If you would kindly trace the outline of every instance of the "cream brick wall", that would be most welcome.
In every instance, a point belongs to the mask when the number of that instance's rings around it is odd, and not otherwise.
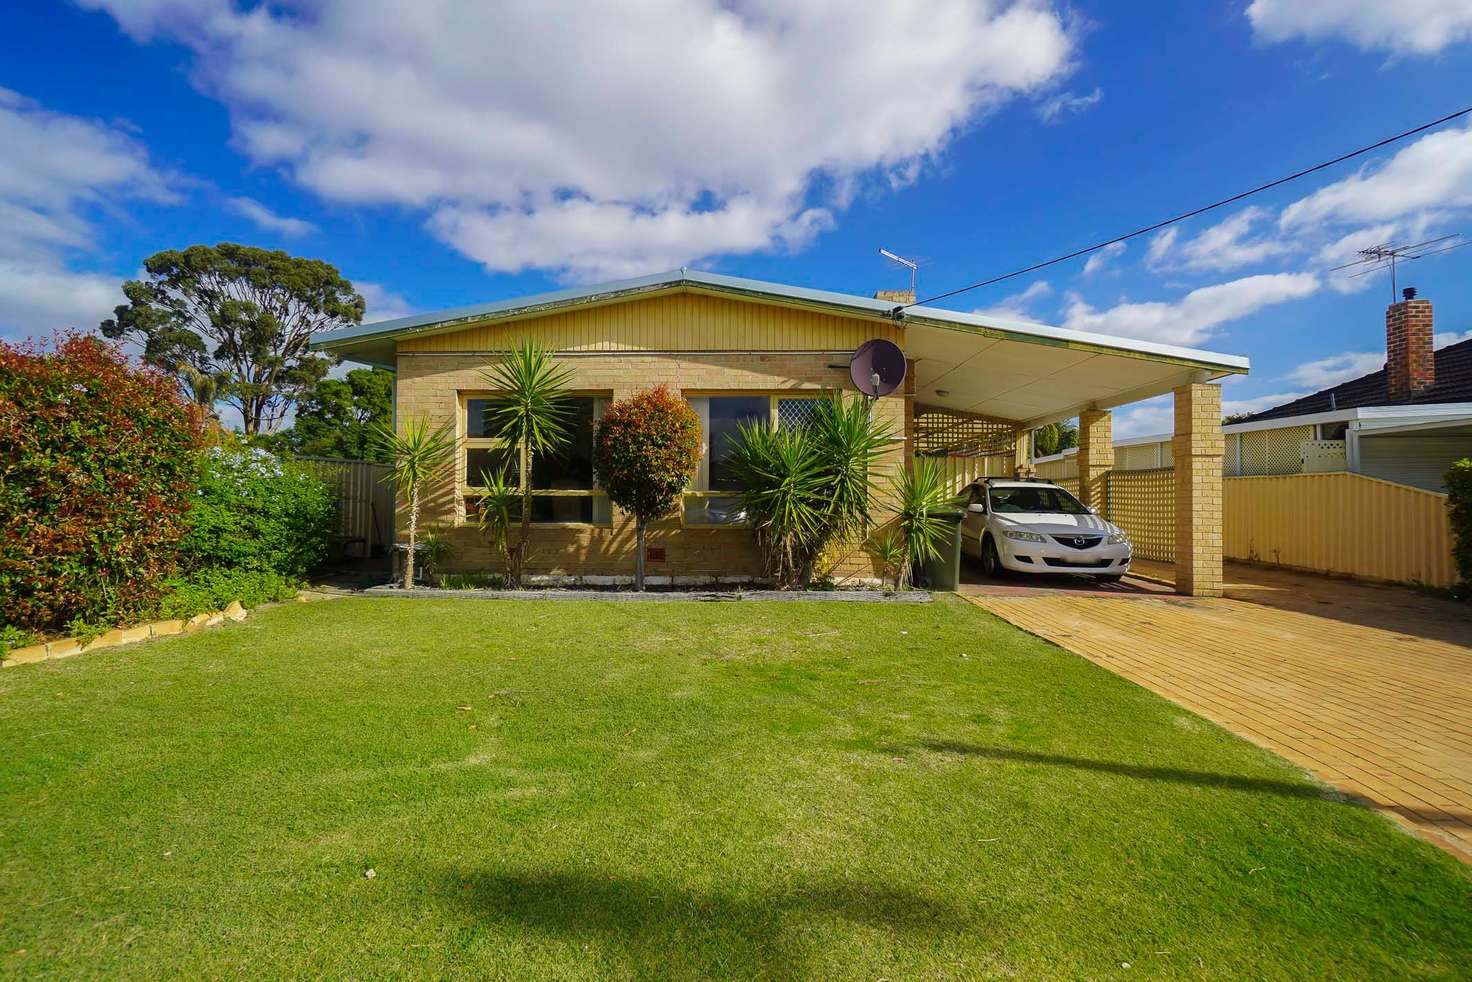
[[[1221,426],[1221,390],[1218,384],[1193,384],[1174,389],[1175,419],[1172,447],[1175,467],[1175,559],[1177,592],[1193,596],[1221,596],[1223,587],[1222,552],[1222,524],[1223,506],[1222,461],[1224,442]]]
[[[1107,475],[1114,466],[1114,450],[1112,434],[1112,414],[1107,411],[1090,410],[1079,413],[1079,450],[1077,456],[1079,475],[1079,497],[1082,502],[1102,513],[1106,508],[1106,487]]]
[[[571,388],[622,400],[641,390],[663,384],[677,392],[692,395],[728,392],[825,391],[849,389],[846,352],[756,353],[563,353],[558,362],[572,371]],[[494,354],[436,354],[401,352],[397,360],[396,401],[398,420],[427,415],[433,426],[448,422],[464,437],[464,420],[459,417],[459,394],[486,391],[490,388],[480,374],[493,362]],[[634,568],[634,526],[631,518],[615,511],[612,528],[588,525],[535,525],[527,568],[530,574],[585,576],[631,576]],[[677,516],[650,528],[648,546],[666,549],[666,561],[647,565],[650,577],[758,577],[764,572],[750,532],[745,529],[684,527]],[[445,566],[458,571],[496,571],[502,564],[473,523],[467,523],[457,489],[464,457],[460,454],[455,477],[428,491],[421,512],[421,525],[448,525],[455,551]],[[904,435],[908,400],[897,394],[879,401],[875,413]],[[860,548],[852,548],[839,560],[836,575],[875,576],[872,563]],[[880,477],[900,466],[906,445],[896,442]],[[396,526],[402,542],[408,520],[401,500]]]

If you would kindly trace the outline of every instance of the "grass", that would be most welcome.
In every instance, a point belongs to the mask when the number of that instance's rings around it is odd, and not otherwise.
[[[1472,974],[1472,876],[1454,860],[1366,810],[1338,800],[1284,762],[1085,661],[1017,631],[970,605],[663,604],[362,600],[283,606],[218,631],[0,672],[0,973],[8,975],[419,975],[517,978],[755,976],[780,978],[1178,976],[1217,978],[1466,977]]]

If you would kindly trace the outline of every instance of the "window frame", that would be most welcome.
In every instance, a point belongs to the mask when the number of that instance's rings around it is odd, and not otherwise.
[[[473,525],[478,523],[472,512],[472,504],[480,488],[469,485],[466,460],[471,449],[505,449],[507,440],[497,437],[469,437],[469,403],[473,400],[495,400],[501,394],[495,390],[474,389],[457,391],[456,431],[460,446],[456,459],[457,523],[463,525]],[[607,494],[599,487],[595,474],[592,489],[548,490],[530,489],[532,498],[589,498],[593,500],[593,521],[534,521],[530,523],[533,527],[609,528],[613,526],[612,506]],[[593,402],[593,422],[594,428],[612,401],[611,392],[604,390],[569,390],[564,395],[574,398],[591,398]],[[530,454],[524,446],[519,454],[517,487],[524,490],[532,479]],[[598,521],[599,498],[608,517],[606,521]]]
[[[722,490],[711,490],[709,486],[710,466],[709,400],[720,398],[766,398],[768,402],[768,421],[774,426],[779,425],[779,402],[787,400],[820,401],[831,399],[834,389],[753,389],[711,390],[689,389],[681,394],[697,413],[700,428],[701,452],[695,475],[682,494],[677,513],[681,528],[704,529],[745,529],[747,525],[690,523],[686,519],[686,499],[739,498],[740,491]],[[708,400],[703,408],[695,404],[697,400]]]

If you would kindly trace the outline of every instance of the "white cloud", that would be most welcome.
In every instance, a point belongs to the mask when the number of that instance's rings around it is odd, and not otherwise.
[[[1169,396],[1164,396],[1131,405],[1127,408],[1114,411],[1113,434],[1116,439],[1171,433],[1174,425],[1174,413],[1173,402]]]
[[[263,230],[276,233],[289,238],[299,237],[318,231],[317,226],[305,220],[279,215],[260,202],[247,197],[232,197],[226,203],[227,209],[246,218]]]
[[[1123,253],[1128,246],[1123,242],[1115,242],[1090,255],[1086,262],[1082,272],[1085,277],[1090,277],[1104,270],[1110,263],[1114,259]]]
[[[101,272],[72,270],[67,257],[96,247],[92,212],[112,208],[125,200],[175,201],[169,179],[150,164],[146,150],[130,134],[103,122],[55,113],[11,90],[0,88],[0,229],[0,334],[44,336],[64,327],[92,329],[122,300],[119,278]]]
[[[1385,366],[1385,356],[1383,352],[1347,352],[1303,363],[1288,373],[1288,378],[1315,391],[1377,371]]]
[[[401,296],[390,291],[378,283],[366,281],[358,281],[353,284],[357,292],[364,298],[366,307],[362,323],[372,323],[409,316],[415,312],[414,307]]]
[[[1257,36],[1266,41],[1278,42],[1298,38],[1309,40],[1342,40],[1364,49],[1383,49],[1399,54],[1433,55],[1452,44],[1472,39],[1472,6],[1463,0],[1294,0],[1254,0],[1246,10]]]
[[[92,330],[124,300],[121,291],[122,279],[99,273],[74,272],[53,264],[28,262],[0,258],[0,335],[45,337],[58,330],[69,329]]]
[[[1005,297],[995,307],[975,309],[973,313],[1007,319],[1024,320],[1034,319],[1030,309],[1035,302],[1052,295],[1053,289],[1047,281],[1037,280],[1023,290]]]
[[[1268,259],[1280,257],[1290,251],[1290,244],[1278,238],[1254,237],[1254,232],[1269,216],[1267,209],[1254,206],[1240,211],[1179,244],[1174,233],[1168,240],[1158,237],[1152,244],[1152,266],[1219,272],[1256,264]]]
[[[1172,396],[1166,395],[1143,401],[1115,411],[1112,431],[1117,439],[1148,436],[1170,437],[1174,431],[1174,404]],[[1239,399],[1224,399],[1222,405],[1223,417],[1260,412],[1302,398],[1307,392],[1287,391]]]
[[[1060,93],[1044,100],[1037,105],[1036,112],[1039,118],[1046,122],[1056,122],[1066,115],[1082,113],[1100,102],[1103,97],[1102,88],[1096,87],[1092,92],[1085,95],[1079,95],[1069,91]]]
[[[1437,349],[1472,339],[1472,330],[1460,332],[1436,332],[1433,337],[1433,346]]]
[[[1211,337],[1220,325],[1249,315],[1269,306],[1310,296],[1318,290],[1320,283],[1314,275],[1281,273],[1253,276],[1194,290],[1175,303],[1154,302],[1124,303],[1105,310],[1097,310],[1076,296],[1069,305],[1064,326],[1078,330],[1186,345],[1201,343]]]
[[[231,107],[237,144],[258,164],[280,167],[327,199],[409,206],[424,211],[435,234],[492,270],[548,269],[579,278],[676,266],[710,255],[799,246],[829,224],[860,184],[881,188],[913,181],[957,133],[1013,97],[1054,89],[1071,68],[1074,44],[1062,15],[1044,0],[903,0],[856,11],[842,0],[749,0],[654,0],[633,6],[607,3],[499,5],[494,11],[472,0],[361,3],[327,0],[306,5],[258,5],[245,14],[223,0],[82,0],[110,12],[135,39],[167,35],[197,52],[196,82]]]
[[[1286,230],[1330,222],[1346,223],[1385,222],[1420,213],[1472,207],[1472,126],[1432,132],[1401,150],[1384,165],[1365,167],[1354,175],[1327,186],[1285,208],[1278,223]]]
[[[1148,247],[1146,259],[1147,265],[1153,268],[1162,265],[1174,246],[1178,238],[1180,230],[1180,226],[1171,226],[1162,230],[1153,236]]]

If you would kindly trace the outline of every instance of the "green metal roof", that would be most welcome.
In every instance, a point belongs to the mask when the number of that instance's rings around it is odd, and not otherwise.
[[[529,316],[583,305],[684,288],[725,295],[781,301],[846,314],[889,319],[896,305],[890,301],[685,269],[675,271],[403,317],[319,334],[311,345],[317,350],[341,352],[347,358],[391,365],[392,344],[400,339],[455,330],[467,324]],[[1247,357],[1079,331],[982,314],[913,305],[904,309],[901,324],[982,333],[1020,341],[1085,348],[1196,366],[1221,374],[1245,373],[1250,368]]]

